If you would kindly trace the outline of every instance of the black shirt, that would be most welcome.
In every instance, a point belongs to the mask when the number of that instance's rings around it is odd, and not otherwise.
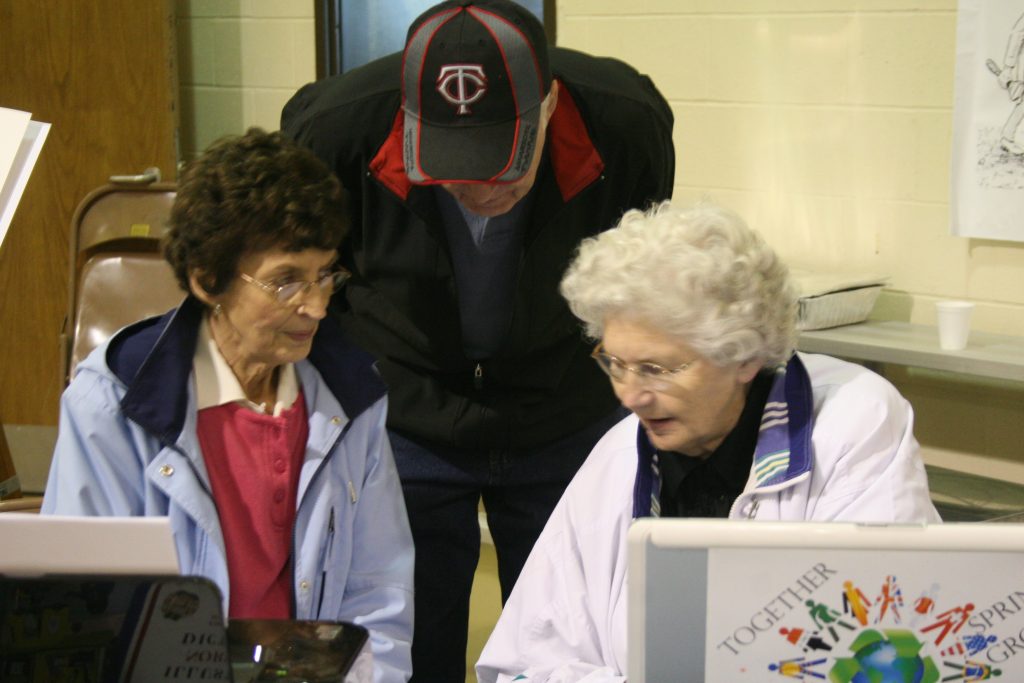
[[[709,457],[702,459],[674,452],[658,451],[661,476],[660,508],[662,517],[727,517],[733,503],[743,490],[749,477],[763,412],[771,386],[774,373],[762,370],[753,380],[740,417],[736,425]]]

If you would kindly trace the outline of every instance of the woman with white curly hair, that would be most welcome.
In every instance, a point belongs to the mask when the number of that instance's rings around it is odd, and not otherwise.
[[[601,340],[593,354],[623,405],[633,412],[603,437],[569,486],[537,542],[476,668],[479,681],[623,681],[626,668],[626,532],[632,519],[648,516],[781,520],[889,522],[938,522],[912,428],[913,410],[889,382],[862,367],[825,356],[794,353],[797,299],[786,268],[770,247],[735,214],[707,203],[684,210],[667,202],[646,212],[629,211],[617,227],[585,241],[562,282],[562,292],[592,338]]]

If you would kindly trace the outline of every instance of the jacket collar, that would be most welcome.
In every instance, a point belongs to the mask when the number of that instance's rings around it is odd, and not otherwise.
[[[780,490],[795,484],[808,476],[812,465],[811,438],[813,423],[813,398],[809,376],[799,356],[795,353],[786,365],[777,369],[762,416],[760,430],[753,458],[752,479],[755,492],[765,493]],[[642,425],[638,425],[637,434],[638,467],[634,486],[633,517],[660,516],[660,471],[657,451],[650,442]]]
[[[580,112],[567,87],[559,82],[558,103],[547,128],[547,144],[554,172],[563,202],[567,202],[600,177],[604,169],[604,163],[589,134]],[[390,133],[370,163],[369,168],[372,175],[393,193],[406,202],[413,186],[405,172],[403,157],[403,111],[400,107],[395,116]]]
[[[107,366],[128,388],[121,402],[122,410],[127,417],[156,435],[165,443],[175,443],[184,425],[190,390],[189,384],[199,328],[206,308],[196,299],[188,295],[180,306],[161,316],[141,321],[122,330],[110,342],[106,355]],[[308,360],[316,368],[350,420],[385,395],[385,387],[369,355],[351,344],[343,334],[337,321],[331,315],[320,322]]]

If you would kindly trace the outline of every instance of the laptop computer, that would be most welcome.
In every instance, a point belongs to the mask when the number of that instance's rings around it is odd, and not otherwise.
[[[280,620],[232,620],[225,626],[220,592],[214,584],[203,577],[148,577],[124,575],[100,577],[0,577],[0,680],[10,683],[50,681],[118,681],[122,683],[147,683],[189,680],[211,680],[244,683],[260,681],[327,683],[373,680],[372,661],[367,653],[368,632],[362,627],[345,623]]]
[[[628,681],[739,682],[743,681],[826,680],[834,683],[972,681],[991,679],[1024,682],[1024,524],[865,525],[848,523],[786,523],[683,519],[643,519],[633,523],[628,536]]]
[[[52,574],[122,574],[179,575],[177,555],[168,518],[164,517],[84,517],[41,515],[28,513],[3,513],[0,518],[0,574],[26,576]]]
[[[64,517],[6,513],[0,519],[0,681],[12,683],[50,681],[114,681],[125,683],[192,680],[306,682],[372,681],[373,675],[366,629],[349,623],[281,620],[225,620],[222,596],[216,585],[204,577],[181,576],[167,518]]]

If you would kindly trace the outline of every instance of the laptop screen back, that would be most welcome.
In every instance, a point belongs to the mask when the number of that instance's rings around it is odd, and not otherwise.
[[[49,577],[0,577],[0,681],[114,681],[122,683],[167,683],[179,681],[213,681],[297,683],[333,683],[374,680],[366,629],[350,623],[255,619],[233,620],[225,627],[221,594],[211,581],[198,577],[81,576]]]
[[[629,532],[629,680],[664,681],[703,681],[826,680],[838,683],[883,681],[1024,680],[1024,524],[947,524],[926,527],[666,519],[637,521]]]
[[[231,680],[220,594],[210,581],[195,577],[84,577],[0,578],[0,681],[122,681],[126,683],[180,680]]]
[[[272,680],[278,683],[373,680],[367,629],[350,623],[283,620],[232,620],[226,628],[222,596],[215,584],[202,577],[178,577],[178,562],[167,518],[86,518],[7,513],[0,515],[0,681],[119,681],[123,683],[197,680],[248,681]]]
[[[177,556],[168,519],[164,517],[83,517],[40,515],[25,513],[3,513],[0,518],[0,574],[11,576],[28,576],[84,574],[105,575],[125,574],[148,575],[179,575]]]

